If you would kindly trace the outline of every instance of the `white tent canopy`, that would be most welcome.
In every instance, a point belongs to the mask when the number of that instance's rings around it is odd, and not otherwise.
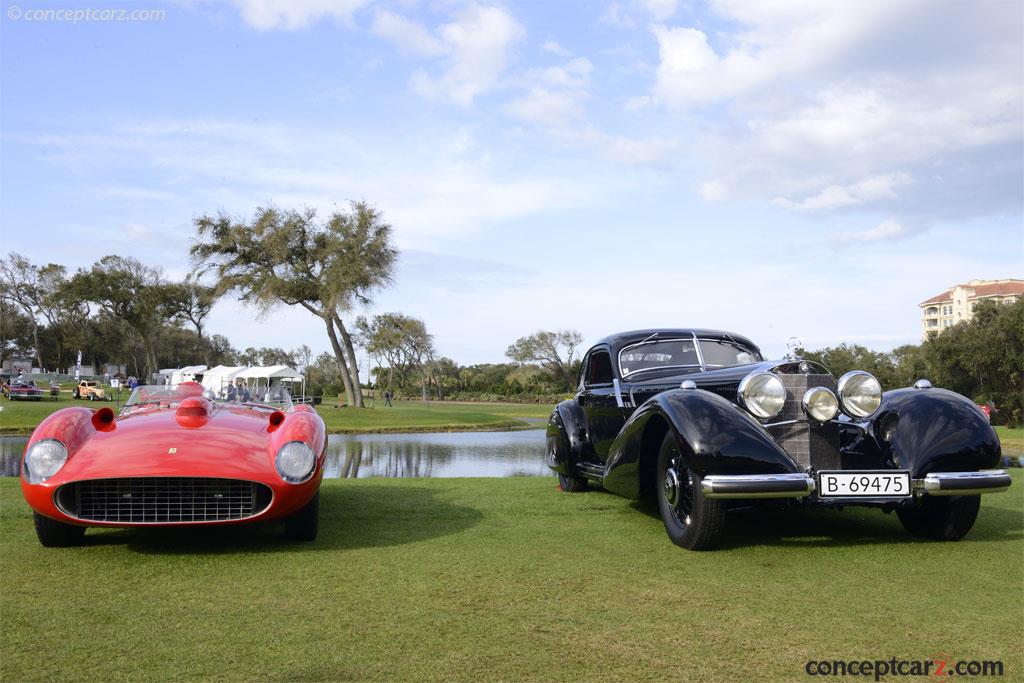
[[[202,385],[206,388],[217,392],[231,384],[235,376],[248,369],[246,366],[230,366],[218,365],[208,370],[203,373]]]
[[[193,366],[188,366],[172,371],[170,378],[170,384],[175,385],[189,381],[194,381],[197,374],[203,373],[206,369],[207,365],[197,365]]]
[[[264,366],[250,367],[234,376],[248,380],[281,380],[286,379],[290,381],[299,380],[303,380],[303,375],[290,367],[283,365],[276,365],[274,366]]]
[[[304,396],[304,376],[296,370],[285,365],[263,366],[229,366],[219,365],[209,369],[204,366],[190,366],[174,370],[162,371],[170,373],[170,384],[176,384],[187,381],[194,381],[197,375],[201,375],[201,386],[221,396],[236,380],[241,379],[250,390],[268,390],[286,384],[290,394],[294,396],[300,393]],[[301,385],[296,392],[296,383]]]

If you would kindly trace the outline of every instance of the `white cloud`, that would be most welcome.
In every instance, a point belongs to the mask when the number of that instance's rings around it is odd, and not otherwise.
[[[626,10],[618,2],[612,2],[607,5],[598,19],[599,22],[606,25],[619,28],[635,28],[636,23]]]
[[[331,17],[344,21],[349,21],[355,12],[369,3],[369,0],[233,0],[244,20],[255,29],[262,31],[277,29],[293,30],[303,28],[325,17]]]
[[[864,243],[887,241],[892,241],[905,238],[916,232],[907,229],[902,223],[894,219],[886,219],[872,228],[862,231],[853,231],[841,233],[833,237],[832,241],[837,244]]]
[[[437,32],[446,52],[441,73],[435,76],[423,68],[413,74],[412,83],[415,92],[427,97],[450,100],[461,105],[469,105],[479,95],[492,88],[503,74],[507,66],[509,52],[513,45],[525,37],[525,30],[509,13],[498,7],[471,4],[459,11],[454,20],[441,26]]]
[[[557,42],[553,40],[548,40],[540,45],[540,49],[544,52],[560,57],[567,57],[571,54],[567,49]]]
[[[981,216],[1022,209],[1019,189],[1024,179],[1019,148],[1024,144],[1024,17],[1015,9],[996,3],[927,5],[868,1],[855,3],[781,3],[741,0],[718,0],[711,8],[737,28],[713,34],[693,27],[658,24],[650,28],[659,48],[659,65],[649,95],[629,98],[626,109],[645,114],[658,104],[683,125],[696,127],[695,144],[705,175],[698,184],[698,193],[707,200],[756,199],[793,211],[893,210],[920,231],[937,221]]]
[[[380,10],[375,16],[370,30],[376,35],[390,42],[401,52],[420,57],[436,57],[449,53],[449,48],[439,39],[430,33],[426,28],[404,17],[386,10]]]
[[[849,185],[829,185],[816,194],[797,201],[781,197],[775,198],[772,203],[782,208],[799,211],[818,211],[835,209],[885,199],[897,199],[896,187],[911,183],[911,176],[905,172],[872,176]]]
[[[639,4],[648,12],[655,21],[662,22],[668,19],[674,15],[678,8],[678,0],[638,0]]]
[[[584,116],[584,102],[588,97],[592,64],[586,58],[576,58],[561,66],[528,70],[519,80],[526,88],[526,92],[505,105],[504,109],[509,115],[543,127],[562,127]]]

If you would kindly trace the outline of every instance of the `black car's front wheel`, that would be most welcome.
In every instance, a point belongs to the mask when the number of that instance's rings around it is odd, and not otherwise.
[[[561,491],[565,492],[574,493],[586,491],[588,488],[588,484],[586,480],[581,478],[577,478],[563,474],[558,474],[559,487]]]
[[[657,492],[659,507],[666,531],[672,542],[681,547],[692,550],[704,550],[712,548],[717,541],[724,526],[725,509],[721,501],[706,498],[702,493],[699,477],[686,466],[674,435],[669,431],[662,442],[659,453],[657,471]]]
[[[911,534],[933,540],[952,541],[959,540],[972,529],[980,509],[980,495],[940,497],[925,496],[910,506],[897,509],[897,514],[905,529]]]
[[[315,540],[318,532],[319,510],[319,492],[317,492],[311,500],[305,506],[285,520],[285,535],[289,540],[307,542]]]
[[[81,544],[85,533],[85,527],[63,523],[33,512],[34,524],[38,539],[43,547],[67,547]]]

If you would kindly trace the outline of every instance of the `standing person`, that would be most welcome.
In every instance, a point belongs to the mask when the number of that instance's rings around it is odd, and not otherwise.
[[[385,402],[385,406],[387,407],[391,407],[392,405],[391,401],[392,397],[392,394],[390,390],[386,390],[384,396]]]

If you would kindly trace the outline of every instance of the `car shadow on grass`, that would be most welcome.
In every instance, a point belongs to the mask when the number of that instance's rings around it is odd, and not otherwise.
[[[479,510],[451,503],[438,498],[438,490],[424,487],[376,485],[372,487],[325,487],[321,489],[319,532],[317,538],[310,543],[290,541],[284,537],[284,522],[187,527],[102,529],[88,531],[83,542],[85,546],[123,545],[136,552],[150,554],[230,553],[331,551],[402,545],[458,533],[476,525],[484,517]]]
[[[849,507],[842,509],[784,507],[780,504],[766,504],[762,506],[732,510],[727,514],[725,528],[717,548],[724,549],[759,546],[800,547],[834,547],[891,544],[936,543],[930,540],[914,536],[904,530],[895,513],[887,514],[878,509]],[[978,519],[973,529],[959,543],[986,541],[1017,541],[1024,537],[1024,521],[1019,513],[999,507],[986,506],[984,500]],[[651,498],[632,503],[634,508],[661,521],[661,516],[655,500]]]

